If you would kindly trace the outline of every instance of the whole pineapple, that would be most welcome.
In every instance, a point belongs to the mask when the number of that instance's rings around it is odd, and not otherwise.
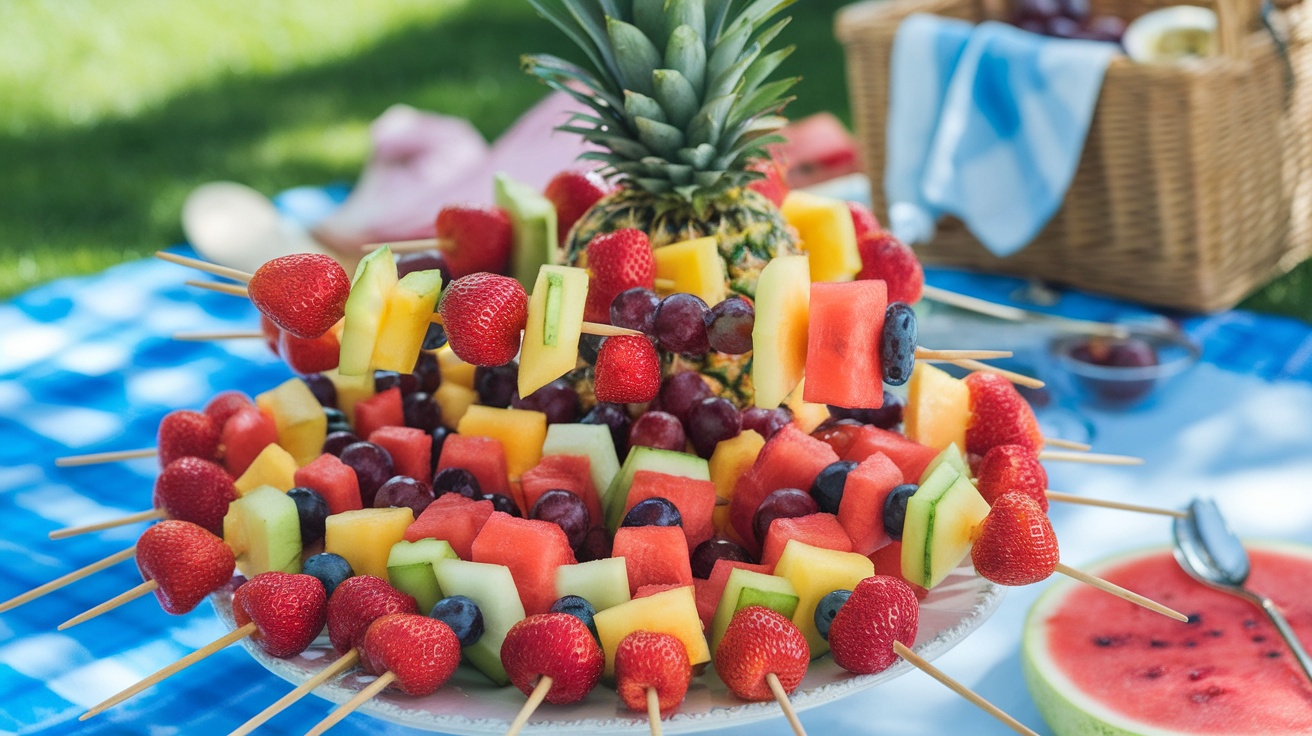
[[[716,236],[730,290],[752,298],[760,271],[773,256],[800,253],[796,236],[773,203],[746,186],[762,175],[750,167],[768,156],[765,147],[783,139],[774,134],[786,121],[779,114],[791,98],[784,97],[797,78],[766,81],[794,48],[764,51],[788,23],[787,17],[766,27],[768,20],[795,0],[528,0],[583,50],[594,72],[549,55],[525,56],[524,69],[590,108],[592,114],[578,114],[560,129],[578,134],[604,150],[584,155],[603,164],[602,173],[616,180],[620,188],[594,205],[575,225],[563,247],[562,262],[576,266],[590,241],[597,235],[628,227],[646,231],[654,248],[704,236]],[[712,354],[702,361],[683,361],[712,378],[724,394],[744,405],[750,403],[750,356]]]

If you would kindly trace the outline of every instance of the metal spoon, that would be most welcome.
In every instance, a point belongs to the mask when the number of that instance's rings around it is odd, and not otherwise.
[[[1196,499],[1189,504],[1187,517],[1175,519],[1173,523],[1174,541],[1174,556],[1183,569],[1192,577],[1205,585],[1250,601],[1263,610],[1290,648],[1307,677],[1312,681],[1312,661],[1286,620],[1270,598],[1252,591],[1244,586],[1250,574],[1249,558],[1240,541],[1229,528],[1212,499]]]

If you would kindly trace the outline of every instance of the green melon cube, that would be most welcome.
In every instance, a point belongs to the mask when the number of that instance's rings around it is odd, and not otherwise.
[[[360,376],[368,373],[378,335],[381,330],[388,294],[398,282],[396,266],[390,249],[384,246],[368,254],[358,264],[345,307],[345,321],[340,339],[339,373],[344,376]]]
[[[711,479],[708,461],[692,454],[639,446],[631,449],[622,467],[607,489],[602,501],[608,527],[613,534],[622,521],[629,491],[635,474],[640,470],[649,470],[671,475],[707,481]]]
[[[955,469],[959,473],[967,477],[971,475],[967,461],[958,445],[954,442],[945,447],[926,467],[917,483],[922,485],[940,465],[946,464]]]
[[[235,555],[238,569],[248,578],[269,571],[301,573],[301,541],[299,517],[295,501],[281,490],[264,485],[231,502],[223,523],[224,539]]]
[[[392,546],[387,562],[388,578],[394,588],[415,598],[420,613],[427,615],[437,601],[444,597],[443,591],[438,583],[434,569],[439,560],[459,558],[448,542],[435,539],[422,539],[412,542],[402,540]]]
[[[990,507],[967,477],[945,462],[933,471],[908,502],[904,524],[901,555],[902,574],[906,580],[926,588],[935,586],[960,564],[969,552],[975,529],[988,514]]]
[[[761,605],[792,619],[799,603],[799,598],[792,583],[786,578],[739,568],[731,571],[712,620],[710,646],[714,654],[735,612],[751,605]]]
[[[455,559],[444,559],[436,562],[433,567],[439,587],[447,596],[462,595],[472,599],[482,613],[485,628],[483,636],[474,644],[463,649],[463,653],[470,663],[497,684],[503,686],[509,684],[509,678],[501,662],[500,649],[507,633],[514,624],[525,618],[525,611],[509,569],[502,565],[472,562]]]
[[[532,288],[541,266],[554,262],[558,242],[557,214],[554,205],[533,187],[514,180],[501,172],[495,176],[495,204],[508,212],[513,228],[513,244],[510,269],[512,274],[527,290]]]
[[[600,424],[558,423],[549,425],[543,447],[543,455],[580,455],[589,457],[591,475],[594,487],[604,493],[619,472],[620,467],[612,435],[608,427]]]
[[[556,571],[556,593],[558,598],[570,595],[576,595],[588,601],[597,612],[631,600],[625,557],[621,556],[595,560],[577,564],[559,566]]]

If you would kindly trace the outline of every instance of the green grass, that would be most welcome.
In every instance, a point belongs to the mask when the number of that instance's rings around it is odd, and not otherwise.
[[[269,194],[291,186],[353,180],[369,152],[367,124],[394,102],[465,117],[492,139],[546,91],[518,70],[518,55],[531,50],[571,55],[567,43],[521,0],[193,0],[163,3],[156,0],[4,0],[0,14],[0,299],[53,278],[96,271],[181,240],[179,212],[187,192],[205,181],[231,178]],[[780,73],[803,75],[793,116],[828,108],[849,120],[841,50],[832,35],[833,0],[812,0],[796,4],[785,40],[803,47]],[[1305,265],[1249,301],[1253,307],[1307,317],[1312,310],[1312,267]]]

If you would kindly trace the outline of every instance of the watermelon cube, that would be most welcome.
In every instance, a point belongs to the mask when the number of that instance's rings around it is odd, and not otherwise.
[[[452,434],[447,437],[443,444],[436,471],[448,468],[462,468],[471,472],[478,480],[483,493],[502,494],[513,498],[508,480],[504,451],[500,442],[492,438]]]
[[[466,560],[472,558],[472,544],[493,512],[492,502],[484,500],[476,501],[455,493],[447,493],[437,497],[405,531],[404,539],[408,542],[428,538],[447,541],[459,557]]]
[[[432,438],[425,430],[401,426],[385,426],[377,429],[368,435],[368,441],[385,449],[392,456],[395,474],[409,477],[426,482],[431,481],[431,460]]]
[[[757,507],[771,491],[786,488],[809,489],[820,471],[839,459],[833,449],[826,443],[804,433],[791,422],[778,431],[762,448],[753,466],[738,479],[729,507],[730,522],[750,552],[756,555],[760,550],[753,531],[752,523]]]
[[[682,527],[690,553],[699,544],[713,536],[713,516],[716,500],[715,485],[712,481],[699,480],[639,469],[634,475],[624,510],[626,514],[637,503],[650,498],[663,498],[671,502],[678,509],[682,519]]]
[[[330,514],[338,514],[346,511],[362,509],[362,503],[357,477],[353,468],[340,461],[338,457],[328,453],[324,453],[307,465],[296,470],[294,474],[295,486],[312,488],[323,496],[328,505]]]
[[[631,594],[646,585],[660,585],[691,586],[693,582],[687,543],[682,530],[676,527],[645,526],[641,527],[621,527],[615,535],[612,556],[625,557]]]
[[[867,555],[892,542],[884,528],[883,515],[885,500],[891,490],[904,482],[902,473],[887,455],[877,452],[867,458],[848,474],[836,518],[846,531],[852,542],[852,551]]]
[[[276,444],[278,437],[276,425],[272,417],[253,406],[239,410],[226,421],[221,433],[221,443],[224,449],[224,457],[223,461],[226,471],[234,478],[241,476],[268,445]]]
[[[562,565],[575,564],[576,560],[564,532],[558,525],[544,521],[517,518],[503,512],[493,512],[472,544],[471,555],[475,562],[505,565],[510,570],[527,615],[547,613],[557,597],[555,591],[556,570]]]
[[[810,316],[803,397],[804,401],[850,408],[880,408],[883,401],[883,382],[872,378],[882,376],[881,339],[888,299],[886,284],[881,280],[862,280],[840,283],[812,282],[810,298]],[[852,319],[855,314],[863,315],[863,319]]]
[[[847,552],[853,551],[851,540],[836,516],[828,513],[821,512],[801,517],[780,518],[773,521],[767,533],[761,560],[761,564],[773,570],[788,542],[793,539],[815,548]]]
[[[719,597],[714,595],[715,591],[709,579],[693,578],[694,592],[698,615],[701,620],[703,628],[709,630],[718,602]]]
[[[898,467],[905,479],[919,479],[927,466],[938,455],[938,450],[915,442],[896,432],[872,426],[862,426],[857,432],[842,459],[860,463],[876,452],[882,452]]]
[[[632,596],[633,599],[643,598],[686,586],[677,584],[651,584],[640,587]]]
[[[361,437],[369,437],[379,428],[392,426],[404,426],[404,415],[402,407],[402,397],[399,387],[394,387],[356,403],[355,409],[355,433]]]
[[[560,489],[573,493],[585,502],[591,519],[590,526],[600,526],[604,521],[600,499],[593,482],[589,457],[584,455],[547,455],[535,466],[523,474],[520,482],[526,511],[530,511],[539,498],[549,490]]]

